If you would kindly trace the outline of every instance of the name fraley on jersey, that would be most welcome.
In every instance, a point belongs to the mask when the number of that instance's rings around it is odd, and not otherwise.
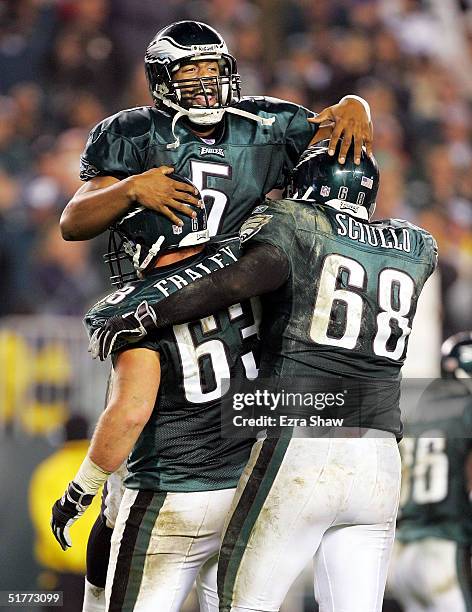
[[[128,296],[133,299],[136,305],[144,299],[159,299],[159,296],[167,297],[177,290],[202,277],[208,275],[237,261],[238,243],[234,240],[230,244],[221,246],[212,254],[207,255],[202,261],[181,269],[176,273],[157,279],[151,276],[139,281],[129,283],[122,288],[106,296],[94,305],[85,316],[86,325],[94,328],[103,324],[109,316],[116,313],[123,308],[130,310]],[[113,310],[112,314],[109,309]]]
[[[237,258],[230,247],[223,247],[215,254],[206,258],[205,263],[201,262],[182,270],[177,274],[172,275],[160,280],[153,285],[164,297],[168,297],[173,292],[206,275],[209,275],[217,269],[221,269],[237,261]]]
[[[172,274],[157,276],[153,274],[141,280],[137,280],[127,284],[123,287],[101,299],[85,314],[84,323],[90,337],[96,329],[103,326],[110,317],[117,315],[125,315],[134,311],[143,300],[154,302],[169,296],[176,291],[196,280],[234,263],[238,260],[239,244],[238,239],[233,239],[227,243],[208,247],[202,254],[202,259],[186,267],[179,268],[178,272]],[[129,342],[118,338],[115,347],[117,351]]]

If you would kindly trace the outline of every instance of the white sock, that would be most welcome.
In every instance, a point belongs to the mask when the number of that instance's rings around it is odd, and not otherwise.
[[[97,587],[88,582],[88,581],[85,577],[85,582],[84,599],[82,612],[105,612],[105,588]]]

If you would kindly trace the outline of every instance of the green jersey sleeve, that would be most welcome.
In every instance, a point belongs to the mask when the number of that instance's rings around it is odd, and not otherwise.
[[[287,164],[292,168],[296,165],[302,153],[308,146],[312,138],[318,130],[318,124],[308,123],[308,119],[316,114],[301,106],[299,106],[287,126],[285,134]]]
[[[373,222],[372,225],[380,224],[387,222],[394,230],[403,229],[409,230],[409,254],[417,260],[424,262],[429,265],[429,272],[427,276],[433,273],[437,266],[438,258],[438,247],[435,239],[428,231],[405,220],[401,219],[392,219],[384,221]]]
[[[149,143],[149,136],[151,132],[151,116],[148,107],[142,107],[123,111],[102,121],[96,126],[91,131],[80,160],[80,179],[86,181],[99,176],[113,176],[121,180],[129,176],[141,173],[147,169],[144,157]]]
[[[438,248],[437,243],[434,237],[430,233],[425,232],[425,241],[429,248],[431,255],[431,268],[430,275],[434,272],[437,266],[438,262]]]
[[[132,142],[127,138],[105,131],[92,131],[87,142],[85,149],[80,159],[80,180],[87,181],[98,176],[113,176],[121,180],[131,175],[140,173],[141,169],[139,157]]]
[[[134,343],[126,342],[119,342],[118,345],[120,347],[111,354],[112,363],[114,367],[118,356],[123,352],[131,349],[144,348],[156,352],[161,353],[161,344],[160,337],[157,331],[156,332],[149,334],[140,340]],[[165,363],[161,361],[161,375],[165,368]]]
[[[319,126],[308,122],[308,118],[314,117],[315,113],[302,106],[280,99],[269,97],[245,97],[238,106],[243,110],[268,118],[272,117],[276,119],[272,126],[255,130],[258,135],[255,145],[265,141],[270,144],[270,148],[258,153],[258,159],[270,149],[271,161],[271,169],[278,168],[278,172],[266,193],[271,189],[285,187],[291,171],[317,131]],[[255,169],[261,167],[256,158],[252,165]],[[255,177],[263,176],[256,172]]]

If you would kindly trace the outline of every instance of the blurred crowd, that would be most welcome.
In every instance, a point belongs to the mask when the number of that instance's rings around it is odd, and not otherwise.
[[[376,217],[403,217],[432,231],[439,242],[443,299],[443,336],[472,326],[472,9],[467,0],[205,0],[174,0],[168,3],[145,0],[1,0],[0,9],[0,316],[16,313],[80,314],[108,288],[106,271],[101,261],[105,237],[88,242],[63,242],[57,225],[62,209],[80,184],[78,173],[79,158],[90,129],[103,118],[123,108],[150,103],[142,62],[145,47],[158,29],[172,21],[189,18],[204,21],[221,31],[237,60],[245,94],[270,95],[294,101],[318,111],[350,92],[364,96],[371,105],[375,131],[374,151],[383,171]]]

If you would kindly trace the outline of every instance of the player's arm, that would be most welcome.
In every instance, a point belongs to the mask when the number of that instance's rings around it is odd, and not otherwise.
[[[124,214],[130,205],[138,203],[143,206],[155,210],[167,217],[174,224],[181,225],[182,223],[171,210],[177,210],[188,216],[195,216],[195,212],[186,204],[195,206],[199,204],[196,190],[190,185],[174,180],[168,176],[174,171],[172,167],[163,166],[119,180],[112,176],[97,176],[89,180],[79,188],[66,206],[61,216],[60,227],[64,240],[86,240],[96,236],[108,228],[113,222]]]
[[[111,473],[118,469],[128,456],[152,413],[160,383],[160,368],[159,353],[145,348],[134,348],[118,354],[114,368],[113,387],[106,409],[101,415],[95,429],[87,455],[73,480],[69,484],[62,498],[56,501],[52,510],[51,527],[54,535],[64,550],[71,546],[69,528],[85,511],[92,501],[95,495]]]
[[[111,352],[117,339],[136,339],[153,330],[202,318],[240,301],[276,290],[287,280],[290,272],[289,262],[285,253],[276,246],[266,243],[259,243],[250,247],[237,262],[189,284],[165,299],[152,305],[143,301],[133,313],[111,317],[104,326],[96,330],[92,336],[89,349],[94,358],[106,359]]]
[[[372,154],[373,127],[371,120],[370,108],[366,100],[354,95],[344,96],[337,104],[326,108],[313,118],[308,118],[309,122],[320,126],[311,141],[310,145],[325,139],[330,139],[329,148],[329,154],[334,155],[337,143],[341,137],[343,141],[338,158],[339,162],[343,164],[352,141],[354,139],[354,157],[356,165],[360,163],[361,147],[365,145],[368,155]]]

